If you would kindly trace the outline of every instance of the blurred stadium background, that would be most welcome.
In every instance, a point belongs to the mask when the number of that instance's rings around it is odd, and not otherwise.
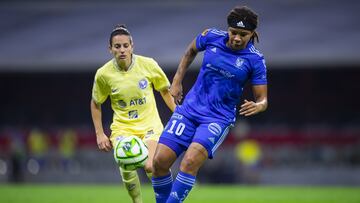
[[[135,53],[152,57],[157,60],[171,80],[181,56],[189,42],[206,28],[215,27],[226,30],[226,15],[231,8],[238,4],[247,4],[260,14],[260,42],[257,46],[267,58],[269,85],[269,111],[250,118],[239,118],[237,125],[232,131],[213,161],[209,161],[199,174],[199,183],[226,183],[272,185],[335,185],[360,186],[360,104],[359,86],[360,72],[360,27],[357,23],[360,18],[360,3],[355,0],[338,1],[330,0],[303,1],[299,0],[208,1],[202,0],[135,1],[105,0],[100,1],[40,0],[1,0],[0,5],[0,107],[0,183],[118,183],[120,178],[110,153],[101,153],[97,149],[89,108],[93,78],[97,68],[111,58],[107,48],[109,34],[115,24],[125,23],[134,37]],[[184,84],[186,92],[196,79],[200,64],[198,59],[188,72]],[[171,114],[162,101],[158,99],[158,108],[165,124]],[[105,126],[109,126],[112,113],[108,102],[103,108]],[[249,88],[243,97],[251,97]]]

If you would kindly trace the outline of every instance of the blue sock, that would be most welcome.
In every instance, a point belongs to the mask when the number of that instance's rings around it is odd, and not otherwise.
[[[168,198],[171,191],[172,185],[172,178],[171,173],[167,175],[160,177],[152,177],[152,184],[154,189],[156,201],[156,203],[165,203]]]
[[[175,181],[174,181],[172,189],[169,197],[166,203],[182,203],[185,199],[195,183],[196,177],[186,173],[180,171],[177,176]]]

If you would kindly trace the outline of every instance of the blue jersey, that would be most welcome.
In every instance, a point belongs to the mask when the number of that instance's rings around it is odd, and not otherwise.
[[[215,29],[208,29],[196,37],[196,48],[200,51],[204,51],[204,56],[201,68],[199,74],[195,83],[186,96],[182,105],[178,106],[177,112],[189,118],[194,118],[201,122],[205,122],[217,119],[232,123],[236,120],[236,105],[240,103],[240,100],[245,82],[250,81],[252,85],[262,85],[267,84],[266,69],[265,61],[263,56],[254,46],[252,42],[248,43],[247,47],[241,50],[235,51],[226,46],[229,37],[227,32]]]

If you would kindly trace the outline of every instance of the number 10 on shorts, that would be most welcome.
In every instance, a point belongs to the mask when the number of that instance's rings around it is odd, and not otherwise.
[[[175,133],[175,135],[180,136],[181,136],[185,128],[185,124],[180,122],[178,123],[178,121],[179,120],[172,120],[171,126],[170,127],[167,131],[168,133],[173,134],[174,134],[174,131]],[[177,126],[177,122],[178,124]],[[175,131],[174,130],[175,128]]]

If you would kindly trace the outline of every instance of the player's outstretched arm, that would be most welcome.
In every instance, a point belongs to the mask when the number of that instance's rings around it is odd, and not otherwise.
[[[194,39],[188,46],[180,62],[176,73],[173,79],[173,81],[170,90],[171,95],[174,97],[176,104],[178,104],[181,102],[183,94],[182,83],[183,79],[188,68],[195,58],[198,52],[197,48],[196,47],[196,39]]]
[[[173,112],[175,111],[176,105],[174,101],[174,98],[172,97],[168,88],[165,89],[160,91],[160,93],[164,101],[170,110]]]
[[[109,151],[112,149],[112,146],[108,137],[109,136],[106,136],[103,129],[102,120],[102,115],[101,106],[100,104],[96,104],[96,102],[92,99],[90,103],[91,103],[90,106],[92,118],[96,134],[97,139],[97,143],[98,147],[100,150],[108,152]]]
[[[243,104],[242,104],[240,109],[239,111],[240,115],[249,116],[253,115],[266,110],[268,105],[267,96],[267,85],[254,85],[253,88],[253,92],[255,100],[255,102],[253,101],[249,101],[245,99]]]

